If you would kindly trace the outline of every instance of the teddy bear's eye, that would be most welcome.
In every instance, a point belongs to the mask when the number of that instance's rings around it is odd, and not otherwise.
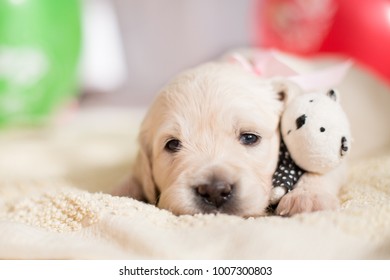
[[[324,127],[320,127],[320,132],[325,132],[325,128]]]
[[[315,100],[312,99],[310,100],[309,101],[309,102],[313,102]]]

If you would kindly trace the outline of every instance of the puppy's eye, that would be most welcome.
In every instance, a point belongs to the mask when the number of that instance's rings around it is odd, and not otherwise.
[[[240,136],[239,140],[241,144],[246,145],[254,145],[260,142],[261,138],[260,136],[250,133],[242,133]]]
[[[164,149],[165,147],[165,150],[171,153],[173,153],[179,151],[181,147],[181,143],[180,140],[176,139],[172,139],[170,140],[166,143]]]

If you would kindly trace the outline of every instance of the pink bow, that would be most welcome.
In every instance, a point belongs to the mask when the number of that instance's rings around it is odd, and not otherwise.
[[[277,57],[274,51],[263,51],[259,50],[254,52],[248,56],[238,53],[233,53],[228,57],[228,61],[241,65],[246,70],[264,78],[281,77],[285,77],[299,85],[304,91],[313,91],[325,88],[332,88],[338,86],[344,78],[348,71],[352,65],[352,61],[350,60],[337,64],[327,68],[314,71],[310,73],[299,73],[291,68],[286,64],[280,61]]]

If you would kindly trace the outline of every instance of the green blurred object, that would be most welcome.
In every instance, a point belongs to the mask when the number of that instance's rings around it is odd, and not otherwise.
[[[77,93],[78,77],[78,64],[81,46],[81,6],[79,0],[0,0],[0,126],[7,124],[35,124],[47,120],[57,108]]]

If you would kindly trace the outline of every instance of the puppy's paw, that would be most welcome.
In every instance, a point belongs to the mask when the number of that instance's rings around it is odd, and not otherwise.
[[[308,190],[297,188],[299,189],[295,189],[284,196],[280,201],[275,212],[279,215],[284,216],[291,216],[295,214],[306,212],[311,212],[325,210],[333,210],[338,208],[339,204],[338,198],[335,196],[325,192],[321,192],[317,190]]]

